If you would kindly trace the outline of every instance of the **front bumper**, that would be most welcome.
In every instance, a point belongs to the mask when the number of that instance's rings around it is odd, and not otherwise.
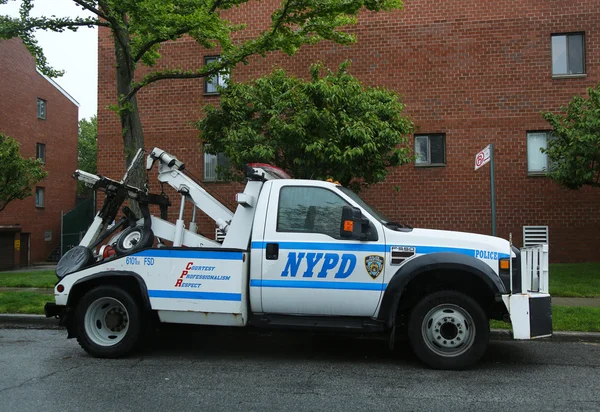
[[[546,337],[552,336],[552,312],[551,295],[544,293],[522,293],[524,294],[503,295],[503,300],[509,311],[512,325],[514,339],[525,340]]]

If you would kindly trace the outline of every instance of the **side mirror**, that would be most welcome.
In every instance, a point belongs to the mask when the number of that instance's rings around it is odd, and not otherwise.
[[[363,216],[360,209],[356,207],[344,206],[342,209],[342,217],[340,231],[340,235],[342,238],[362,240],[375,240],[377,239],[372,239],[369,220]]]

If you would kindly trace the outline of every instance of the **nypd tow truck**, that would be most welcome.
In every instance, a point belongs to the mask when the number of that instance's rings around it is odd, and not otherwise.
[[[514,339],[528,339],[551,336],[551,301],[548,292],[548,249],[546,245],[518,250],[508,240],[476,234],[411,228],[391,221],[351,191],[333,182],[290,179],[283,170],[263,164],[247,165],[245,191],[236,195],[237,208],[233,213],[192,178],[181,161],[157,147],[147,156],[146,169],[158,166],[158,180],[173,187],[181,197],[179,217],[174,224],[167,220],[168,198],[127,184],[127,173],[121,182],[76,170],[75,177],[105,194],[104,203],[81,243],[66,254],[58,264],[55,300],[44,307],[47,317],[59,317],[71,337],[75,337],[86,352],[97,357],[115,358],[128,354],[138,346],[152,322],[240,327],[324,329],[360,333],[374,332],[389,337],[391,346],[399,333],[406,335],[416,356],[428,366],[441,369],[465,369],[479,360],[488,346],[490,318],[512,322]],[[225,236],[221,243],[197,232],[196,212],[206,213]],[[119,210],[127,198],[138,201],[142,216],[136,216],[127,206],[118,220]],[[193,211],[189,222],[184,221],[185,207],[191,203]],[[159,205],[160,217],[150,214],[150,205]],[[141,150],[132,164],[144,159]]]

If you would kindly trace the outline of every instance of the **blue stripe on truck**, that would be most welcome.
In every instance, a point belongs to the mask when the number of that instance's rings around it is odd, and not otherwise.
[[[185,247],[179,250],[175,249],[147,249],[133,255],[133,256],[148,257],[171,258],[199,258],[204,259],[227,260],[243,260],[243,252],[223,251],[210,251],[188,250]]]
[[[363,290],[380,291],[385,290],[387,285],[379,283],[357,282],[325,281],[314,281],[292,280],[265,280],[255,279],[250,282],[251,287],[291,288],[308,289],[325,289],[348,290]]]
[[[476,255],[478,250],[473,249],[446,247],[432,246],[398,245],[368,244],[344,243],[298,242],[277,242],[253,241],[251,247],[257,249],[264,249],[267,243],[277,243],[280,249],[287,250],[318,250],[341,251],[384,252],[389,252],[391,248],[397,246],[414,247],[417,254],[444,253],[454,253],[466,255],[473,257],[482,258]],[[510,254],[497,252],[497,258],[508,258]],[[479,252],[488,252],[483,250]]]
[[[252,248],[264,249],[267,243],[277,243],[280,249],[307,250],[318,250],[341,251],[354,251],[377,252],[386,252],[386,246],[382,244],[360,244],[342,243],[298,242],[272,242],[256,241],[252,243]]]
[[[149,290],[148,293],[149,297],[154,298],[188,299],[209,300],[232,301],[241,301],[242,297],[240,293],[211,292],[178,291],[165,290]]]

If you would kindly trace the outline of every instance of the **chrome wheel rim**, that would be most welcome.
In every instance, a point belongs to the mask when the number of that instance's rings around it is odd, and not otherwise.
[[[440,356],[449,357],[459,356],[469,350],[473,344],[476,333],[474,322],[471,316],[466,310],[459,306],[452,304],[442,304],[431,309],[423,319],[422,326],[422,336],[429,349]]]
[[[95,344],[101,346],[112,346],[117,344],[126,336],[129,326],[129,318],[127,310],[123,304],[118,300],[110,297],[104,297],[96,300],[88,307],[85,316],[84,325],[86,333],[90,340]]]

